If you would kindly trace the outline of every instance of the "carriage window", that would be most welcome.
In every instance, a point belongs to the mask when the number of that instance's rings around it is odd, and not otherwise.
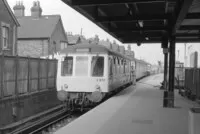
[[[76,64],[75,75],[78,76],[87,76],[88,74],[88,57],[86,56],[77,56],[76,59]]]
[[[62,70],[61,75],[64,76],[71,76],[72,75],[73,65],[73,57],[65,57],[64,61],[62,61]]]
[[[121,75],[121,59],[119,57],[118,61],[119,65],[118,63],[118,71]]]
[[[123,59],[120,59],[120,73],[123,73]]]
[[[116,58],[114,56],[113,61],[114,66],[116,63],[116,59],[115,61]]]
[[[110,67],[109,65],[110,68],[109,75],[113,75],[113,59],[110,58],[109,60],[110,62],[109,61],[110,65],[109,63]]]
[[[118,66],[119,66],[118,62],[118,58],[115,58],[115,73],[118,74]]]
[[[104,72],[104,57],[94,56],[92,57],[91,66],[91,72],[92,76],[99,76],[97,77],[102,76],[103,76]]]
[[[124,60],[123,65],[123,73],[126,73],[126,69],[125,71],[126,67],[126,60]]]

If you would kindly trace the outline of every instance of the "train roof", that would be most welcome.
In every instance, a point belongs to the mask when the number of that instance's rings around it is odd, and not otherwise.
[[[135,57],[135,61],[146,64],[151,65],[151,64],[143,60],[137,59]]]
[[[131,58],[118,52],[111,50],[104,46],[99,44],[91,43],[80,43],[75,45],[69,46],[66,48],[62,50],[61,50],[60,54],[71,53],[81,52],[84,53],[84,52],[95,53],[99,52],[100,53],[107,53],[127,59],[132,60]]]

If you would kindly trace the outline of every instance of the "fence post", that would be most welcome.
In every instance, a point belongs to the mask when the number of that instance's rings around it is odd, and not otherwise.
[[[54,72],[55,70],[54,79],[54,88],[56,88],[57,75],[57,68],[58,60],[55,60],[55,67]]]
[[[27,81],[28,79],[27,84],[27,92],[30,93],[30,57],[27,57],[28,61],[28,76]]]
[[[1,94],[0,98],[3,98],[4,96],[4,52],[1,56],[1,60],[2,58],[1,63]]]
[[[17,97],[19,92],[18,89],[18,69],[19,61],[18,54],[15,58],[15,94]]]
[[[50,60],[46,59],[46,67],[47,75],[46,73],[47,77],[47,83],[46,81],[47,85],[46,84],[47,90],[49,86],[48,85],[48,74],[49,68],[48,70],[49,66],[49,61]]]
[[[38,64],[38,90],[40,90],[40,59],[37,61],[39,61]]]

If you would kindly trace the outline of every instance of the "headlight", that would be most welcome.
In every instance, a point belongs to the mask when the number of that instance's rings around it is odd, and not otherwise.
[[[101,89],[99,85],[96,85],[95,87],[96,91],[101,91]]]
[[[68,89],[68,85],[66,84],[64,84],[64,88],[67,89]]]

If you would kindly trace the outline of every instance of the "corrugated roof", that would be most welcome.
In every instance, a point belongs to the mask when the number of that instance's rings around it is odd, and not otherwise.
[[[33,16],[28,16],[17,18],[20,24],[20,26],[18,30],[18,38],[50,38],[56,26],[56,25],[61,17],[59,16],[61,15],[45,15],[38,18],[32,17]]]

